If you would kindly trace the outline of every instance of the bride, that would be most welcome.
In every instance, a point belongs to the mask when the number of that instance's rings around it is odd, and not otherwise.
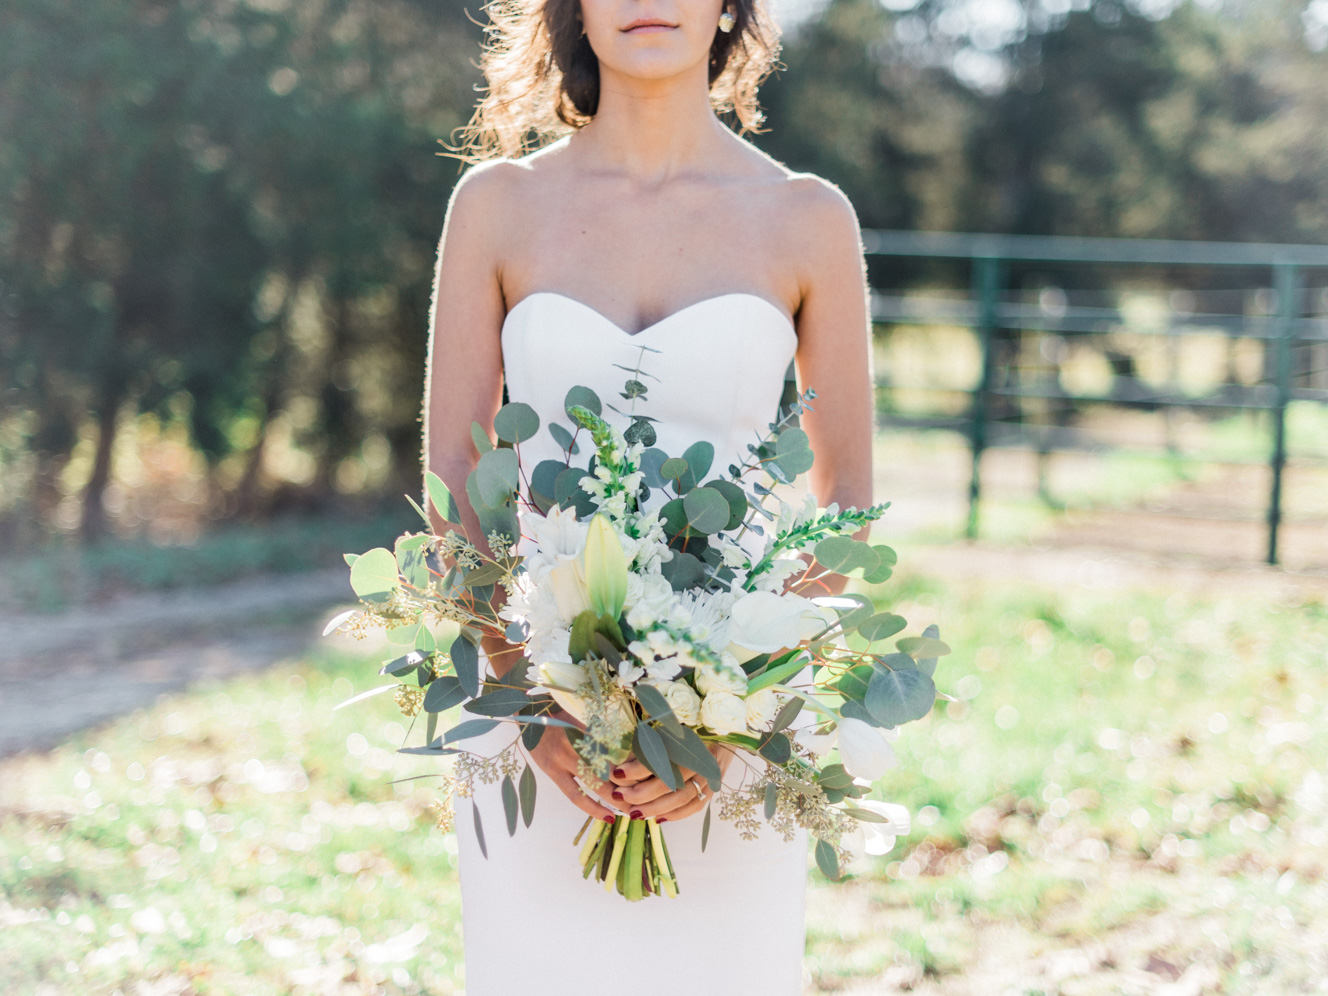
[[[747,444],[773,420],[791,359],[801,388],[815,387],[819,400],[802,422],[816,454],[809,484],[822,504],[864,507],[871,503],[869,331],[860,234],[853,209],[836,186],[782,166],[725,126],[716,111],[732,111],[745,132],[760,122],[754,94],[777,52],[777,32],[760,0],[498,0],[483,63],[489,86],[467,133],[476,164],[459,181],[449,206],[437,263],[424,412],[425,462],[459,498],[477,459],[470,425],[490,426],[504,393],[537,409],[543,424],[563,420],[564,393],[580,383],[613,402],[638,360],[650,376],[646,406],[665,452],[678,453],[697,438],[713,442],[717,470],[747,456]],[[585,785],[576,779],[576,754],[556,727],[533,752],[540,803],[534,822],[509,838],[495,825],[483,855],[466,805],[456,811],[468,996],[583,993],[596,983],[638,994],[787,996],[801,991],[807,841],[787,842],[767,829],[752,842],[717,817],[703,853],[698,813],[711,803],[709,786],[697,778],[672,791],[633,760],[616,769],[610,783]],[[621,811],[674,823],[668,838],[682,894],[630,904],[582,879],[570,842],[587,814],[610,821]],[[545,434],[521,446],[523,468],[562,454],[555,440]],[[502,812],[496,786],[477,786],[475,802],[481,813]],[[721,750],[726,786],[741,784],[743,765]],[[488,646],[492,673],[504,674],[514,655]],[[462,500],[462,525],[478,537],[478,520]]]

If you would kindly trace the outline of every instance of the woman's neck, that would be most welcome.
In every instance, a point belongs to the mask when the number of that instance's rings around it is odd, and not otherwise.
[[[712,161],[727,132],[711,108],[705,66],[699,71],[665,80],[643,80],[620,76],[602,67],[598,110],[593,120],[576,134],[577,142],[603,166],[647,184],[661,183],[695,168],[700,162]]]

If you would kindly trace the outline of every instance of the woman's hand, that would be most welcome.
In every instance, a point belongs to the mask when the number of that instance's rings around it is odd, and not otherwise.
[[[708,803],[713,794],[704,778],[687,768],[680,768],[684,783],[674,792],[667,785],[638,761],[630,760],[614,770],[611,776],[611,797],[634,818],[654,818],[660,823],[679,820],[701,811]],[[725,745],[709,744],[708,748],[719,764],[722,776],[734,758],[733,750]]]
[[[534,750],[529,751],[530,758],[542,769],[573,804],[593,817],[612,824],[619,814],[606,807],[584,791],[576,778],[579,757],[569,741],[564,728],[548,726]],[[605,798],[610,796],[613,786],[600,782],[590,787]]]

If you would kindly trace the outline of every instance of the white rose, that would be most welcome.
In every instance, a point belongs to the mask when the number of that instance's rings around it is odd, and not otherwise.
[[[770,728],[782,706],[781,701],[772,689],[766,688],[745,697],[745,704],[747,724],[753,731],[764,731]]]
[[[895,762],[894,752],[883,731],[852,717],[839,720],[837,735],[837,744],[844,767],[851,775],[873,781],[881,777]]]
[[[887,819],[884,823],[858,821],[854,829],[842,837],[842,844],[858,859],[864,854],[876,856],[888,853],[893,847],[897,837],[907,835],[910,830],[910,815],[908,809],[901,805],[860,799],[853,802],[854,807],[867,810]]]
[[[740,663],[762,654],[772,653],[796,646],[801,640],[822,628],[819,612],[814,604],[801,596],[764,591],[756,591],[741,596],[734,602],[731,613],[729,631],[729,650]],[[804,622],[804,616],[812,620],[813,628]]]
[[[701,706],[701,698],[690,685],[682,681],[652,681],[651,684],[660,691],[668,703],[675,716],[680,722],[695,727],[699,721]]]
[[[746,732],[746,712],[743,699],[737,695],[725,692],[712,692],[705,695],[700,707],[700,719],[702,724],[717,734],[722,735]]]
[[[721,663],[703,664],[696,669],[696,683],[702,693],[709,694],[719,692],[737,695],[745,695],[747,691],[747,676],[736,664]]]

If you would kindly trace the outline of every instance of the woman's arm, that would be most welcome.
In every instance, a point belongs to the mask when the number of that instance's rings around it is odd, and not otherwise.
[[[505,308],[501,284],[501,216],[508,193],[507,163],[497,162],[470,169],[457,184],[448,206],[436,266],[430,319],[423,415],[423,467],[442,478],[457,505],[464,533],[482,551],[488,551],[487,543],[464,487],[479,458],[470,433],[472,421],[488,430],[501,403],[503,377],[500,334]],[[482,642],[497,675],[504,675],[516,654],[504,640],[485,636]],[[428,506],[435,533],[445,531],[442,517]]]
[[[808,476],[810,487],[821,505],[864,508],[873,503],[872,444],[874,397],[871,369],[871,330],[861,237],[855,212],[846,197],[835,187],[817,178],[798,181],[812,186],[803,192],[803,210],[799,212],[802,252],[801,306],[797,315],[798,347],[795,360],[800,390],[815,389],[814,409],[800,420],[816,457]]]
[[[479,458],[469,430],[473,421],[489,429],[502,397],[502,363],[500,335],[505,309],[500,280],[500,248],[498,240],[503,178],[498,164],[470,169],[456,185],[448,206],[436,264],[430,320],[423,413],[423,466],[443,479],[456,502],[465,534],[475,545],[487,550],[478,520],[467,499],[465,485]],[[430,508],[435,533],[446,530],[442,518]]]
[[[506,310],[501,281],[504,208],[512,203],[513,165],[499,162],[470,170],[457,185],[450,201],[440,243],[431,310],[423,414],[423,465],[443,479],[455,500],[466,536],[479,548],[488,549],[465,489],[466,480],[479,460],[469,430],[476,421],[488,431],[501,404],[503,372],[500,335]],[[616,814],[584,794],[575,779],[578,758],[562,729],[548,729],[531,756],[577,807],[597,818],[612,821]],[[484,646],[495,673],[501,678],[515,661],[517,650],[501,639],[485,637]],[[435,533],[445,531],[444,521],[430,508]]]

